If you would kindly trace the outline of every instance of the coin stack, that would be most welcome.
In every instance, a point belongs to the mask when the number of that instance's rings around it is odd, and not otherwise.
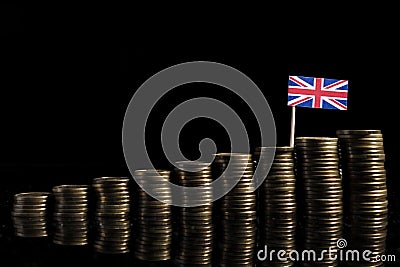
[[[186,187],[196,187],[199,192],[199,198],[188,192],[183,194],[183,203],[184,207],[180,207],[178,211],[177,236],[177,243],[174,247],[174,261],[177,266],[194,266],[212,267],[212,262],[213,244],[212,191],[211,184],[212,180],[210,163],[189,162],[178,162],[175,171],[179,185]],[[190,204],[196,206],[187,206]]]
[[[288,257],[289,252],[295,249],[296,221],[296,182],[294,170],[295,165],[294,158],[294,147],[260,147],[254,152],[257,164],[257,168],[262,168],[269,173],[257,191],[258,203],[258,213],[259,223],[258,227],[259,235],[258,242],[260,250],[267,246],[269,252],[272,250],[278,251],[282,250],[288,252],[284,257]],[[285,260],[280,260],[275,257],[261,262],[261,266],[293,266],[294,262],[289,259]],[[275,153],[272,162],[259,162],[260,153],[267,154]]]
[[[54,207],[53,220],[54,228],[53,243],[60,245],[88,245],[88,192],[89,186],[85,185],[57,185],[52,188],[55,203]]]
[[[372,251],[371,258],[384,254],[386,249],[386,242],[388,218],[388,207],[385,164],[385,155],[383,141],[383,136],[380,130],[338,130],[337,134],[340,144],[343,173],[345,184],[345,201],[348,203],[346,213],[346,225],[350,225],[346,230],[346,236],[349,242],[349,247],[360,251],[367,250]],[[378,262],[363,262],[356,266],[381,266]]]
[[[297,137],[295,145],[296,161],[296,173],[301,182],[304,199],[298,204],[304,206],[302,218],[304,225],[304,250],[314,250],[318,256],[324,256],[322,260],[317,262],[311,262],[306,259],[302,262],[303,266],[337,266],[339,260],[332,258],[338,254],[332,255],[328,253],[322,254],[322,250],[336,249],[337,241],[343,237],[343,196],[342,179],[339,168],[339,160],[338,139],[330,137]]]
[[[25,193],[19,193],[14,195],[14,199],[12,215],[13,223],[16,236],[23,237],[48,237],[47,216],[48,200],[51,193],[49,192],[27,192]]]
[[[144,170],[136,170],[134,174],[135,180],[152,188],[151,192],[158,195],[164,201],[160,201],[150,196],[141,188],[137,188],[135,206],[135,231],[134,254],[137,259],[142,261],[161,262],[167,261],[171,259],[172,234],[171,211],[170,203],[172,198],[171,190],[168,182],[170,179],[170,171],[166,170],[161,170],[148,169]]]
[[[129,244],[131,231],[130,218],[130,203],[129,178],[125,177],[100,177],[98,178],[94,178],[92,185],[95,191],[97,197],[95,213],[95,227],[97,231],[94,244],[95,251],[100,253],[113,254],[125,253],[129,252]]]
[[[220,178],[223,182],[226,190],[232,189],[227,194],[220,199],[218,205],[219,223],[217,231],[219,232],[218,241],[218,256],[217,264],[220,266],[253,266],[255,261],[256,231],[256,196],[254,190],[254,184],[252,183],[253,169],[252,154],[232,153],[218,153],[215,158],[214,163],[219,173],[222,173]],[[235,181],[239,180],[235,186]]]

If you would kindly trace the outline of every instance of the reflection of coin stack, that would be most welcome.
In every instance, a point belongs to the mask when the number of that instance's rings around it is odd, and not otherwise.
[[[97,231],[94,243],[95,251],[101,253],[125,253],[129,252],[130,231],[130,196],[128,184],[129,184],[129,178],[123,177],[100,177],[93,180],[93,186],[97,196],[97,200],[95,214],[95,219]]]
[[[282,250],[288,253],[295,248],[296,218],[296,212],[295,185],[296,181],[294,171],[294,149],[291,147],[276,147],[273,162],[258,162],[257,167],[266,170],[270,168],[267,176],[258,190],[259,222],[258,230],[260,234],[258,240],[261,250],[266,245],[269,251],[273,250],[278,251]],[[262,262],[262,266],[293,266],[294,262],[289,259],[287,261],[277,259],[276,257]],[[262,151],[263,154],[269,154],[273,153],[273,148],[266,147],[256,148],[255,155],[257,159]],[[284,257],[288,257],[287,253]]]
[[[54,230],[53,243],[61,245],[84,245],[88,244],[88,221],[87,217],[88,209],[88,186],[82,185],[60,185],[52,187],[52,190],[54,195],[55,207],[53,216],[54,224]]]
[[[220,199],[218,205],[220,216],[220,224],[219,228],[220,234],[218,238],[220,243],[218,259],[220,266],[253,266],[255,258],[256,228],[256,197],[254,191],[254,184],[252,183],[253,167],[252,158],[250,154],[228,153],[220,153],[216,155],[214,162],[222,175],[220,179],[224,179],[224,185],[228,190],[234,185],[233,189]],[[236,184],[232,182],[236,179],[240,181]],[[227,171],[228,163],[231,169]]]
[[[50,196],[50,192],[29,192],[25,193],[14,194],[14,199],[12,215],[14,226],[16,236],[25,237],[44,237],[48,236],[47,225],[47,213],[46,215],[48,197]]]
[[[338,130],[337,132],[340,142],[343,170],[343,174],[345,182],[345,199],[348,204],[346,212],[346,221],[350,227],[349,231],[346,230],[346,236],[352,249],[363,250],[369,250],[373,253],[368,257],[372,258],[377,255],[385,253],[386,244],[388,204],[387,196],[385,162],[385,157],[383,141],[383,137],[380,130]],[[369,264],[364,262],[358,266],[381,266],[377,263],[373,262]]]
[[[186,207],[179,208],[179,215],[177,234],[178,232],[178,243],[175,247],[174,259],[178,266],[204,266],[202,267],[212,266],[213,227],[212,216],[212,193],[211,184],[212,180],[211,173],[211,169],[208,163],[203,163],[179,162],[175,172],[180,185],[186,187],[197,187],[196,190],[199,190],[199,198],[193,201],[197,205],[194,207],[187,207],[188,199],[193,200],[194,196],[189,193],[183,195],[183,203]],[[185,171],[184,168],[190,168],[190,171]]]
[[[303,266],[338,266],[338,260],[333,260],[334,255],[327,253],[322,254],[322,250],[336,249],[337,241],[342,238],[343,226],[343,193],[341,177],[339,167],[339,162],[338,139],[327,137],[298,137],[295,144],[296,150],[296,170],[298,177],[301,181],[302,188],[304,195],[304,212],[303,216],[304,222],[304,250],[315,250],[318,256],[324,256],[323,260],[317,262],[308,262],[307,259],[303,262]]]
[[[134,254],[137,259],[145,261],[165,261],[170,260],[171,256],[172,231],[171,214],[171,206],[167,203],[171,201],[172,196],[170,187],[167,182],[170,180],[170,171],[164,170],[150,170],[136,170],[134,174],[136,181],[141,181],[141,183],[146,184],[152,188],[151,192],[159,196],[166,202],[162,202],[148,195],[143,189],[139,188],[136,194],[135,217],[137,221],[135,223],[135,230],[136,228],[134,247],[135,247]]]

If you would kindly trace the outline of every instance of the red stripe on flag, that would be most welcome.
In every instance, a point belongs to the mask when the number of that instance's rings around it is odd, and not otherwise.
[[[321,90],[323,82],[323,79],[321,78],[315,78],[314,87],[315,85],[315,95],[314,108],[321,108],[321,95],[322,97]]]
[[[338,81],[325,87],[325,89],[328,89],[338,85],[342,83],[344,83],[348,81],[346,80],[342,80]]]
[[[302,82],[302,80],[298,79],[294,76],[289,76],[289,79],[292,80],[292,81],[297,83],[301,85],[301,86],[305,86],[305,87],[309,86],[309,85]]]
[[[312,97],[308,97],[304,99],[301,99],[291,104],[290,105],[290,106],[294,106],[300,103],[310,100]]]
[[[334,99],[330,99],[330,101],[331,101],[342,108],[346,110],[347,110],[347,107],[338,101]]]
[[[315,96],[315,90],[311,89],[303,89],[291,87],[289,87],[289,94],[305,95],[314,96]],[[348,93],[347,92],[333,91],[329,91],[321,90],[321,96],[332,97],[343,98],[347,98]]]

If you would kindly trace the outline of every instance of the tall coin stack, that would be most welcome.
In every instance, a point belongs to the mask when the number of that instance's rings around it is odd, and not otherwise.
[[[95,191],[97,197],[95,215],[95,227],[97,231],[94,243],[95,252],[113,254],[126,253],[130,251],[129,248],[131,230],[130,217],[130,203],[129,178],[125,177],[101,177],[97,178],[94,178],[92,185]]]
[[[166,170],[155,170],[149,169],[145,170],[136,170],[134,173],[135,180],[152,187],[152,192],[161,197],[165,202],[160,201],[150,196],[140,187],[135,195],[135,230],[134,255],[138,260],[156,262],[163,262],[171,259],[172,234],[171,211],[170,203],[172,198],[171,188],[167,182],[170,180],[170,171]]]
[[[213,245],[212,191],[211,184],[212,180],[210,163],[190,162],[178,162],[175,171],[179,185],[186,187],[197,187],[196,190],[200,191],[198,197],[193,194],[188,193],[184,193],[183,200],[184,207],[180,207],[178,212],[177,235],[177,243],[174,247],[174,261],[177,266],[196,266],[211,267],[213,263],[212,261]],[[195,206],[188,207],[189,199],[194,202]],[[190,172],[185,170],[190,168]]]
[[[88,245],[88,192],[89,186],[85,185],[59,185],[52,188],[55,203],[53,217],[54,230],[53,239],[53,243],[60,245]]]
[[[13,224],[16,236],[23,237],[48,237],[47,218],[48,199],[51,194],[50,192],[27,192],[25,193],[19,193],[14,195],[13,209],[12,214]]]
[[[226,189],[230,189],[234,180],[240,180],[227,194],[220,199],[218,204],[219,224],[217,231],[220,233],[218,245],[218,265],[226,267],[231,266],[254,266],[255,260],[256,232],[256,196],[254,190],[254,184],[252,183],[253,169],[252,154],[230,153],[218,153],[215,158],[214,163],[222,175],[220,179],[223,179]],[[227,165],[231,166],[231,170],[227,171]]]
[[[275,155],[272,162],[261,162],[257,160],[257,168],[263,168],[265,171],[269,169],[267,176],[257,191],[258,203],[258,215],[259,223],[258,227],[259,235],[258,241],[259,249],[263,249],[266,245],[269,251],[273,250],[278,251],[282,250],[288,252],[283,256],[288,257],[289,252],[295,249],[296,221],[296,182],[294,170],[295,165],[294,158],[294,147],[278,147],[274,148],[266,147],[258,147],[255,152],[255,158],[259,159],[260,153],[267,154],[271,154],[275,149]],[[294,262],[289,259],[282,261],[276,258],[269,259],[262,261],[260,266],[293,266]]]
[[[302,262],[303,266],[338,266],[338,259],[334,259],[337,253],[331,255],[327,253],[322,254],[322,250],[337,249],[337,241],[343,237],[343,196],[342,179],[339,167],[339,160],[338,139],[329,137],[297,137],[295,142],[296,164],[296,173],[301,181],[302,189],[304,197],[299,205],[304,206],[302,219],[304,220],[304,250],[315,250],[317,257],[324,256],[322,260],[318,260],[318,262],[312,262],[306,259]]]
[[[346,210],[346,225],[350,225],[346,230],[346,236],[349,242],[349,247],[361,251],[368,250],[372,251],[371,258],[384,254],[386,249],[386,241],[388,218],[388,206],[386,180],[385,159],[383,136],[380,130],[337,130],[340,144],[342,161],[343,175],[345,183],[345,194],[348,210]],[[372,262],[361,262],[354,266],[380,266],[384,263]]]

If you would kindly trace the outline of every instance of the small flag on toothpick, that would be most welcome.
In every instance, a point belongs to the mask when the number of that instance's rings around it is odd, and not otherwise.
[[[348,86],[348,80],[344,80],[298,76],[289,76],[288,87],[288,106],[292,107],[291,125],[290,146],[294,148],[295,124],[295,107],[317,108],[324,109],[347,110]]]
[[[299,76],[289,76],[288,89],[288,106],[293,106],[313,108],[347,110],[348,82],[348,80],[342,80],[323,78],[319,78]]]

